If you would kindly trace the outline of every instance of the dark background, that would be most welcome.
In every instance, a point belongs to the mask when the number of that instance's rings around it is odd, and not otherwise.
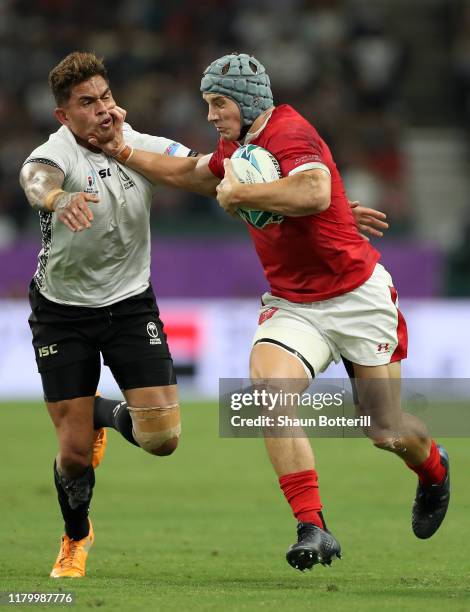
[[[105,58],[115,99],[128,110],[128,121],[138,130],[175,139],[200,152],[210,152],[216,144],[216,131],[206,122],[206,109],[198,90],[203,69],[216,57],[235,50],[254,54],[268,68],[276,104],[290,103],[309,119],[331,146],[351,198],[387,212],[391,226],[386,238],[375,243],[386,252],[385,262],[395,276],[410,265],[400,291],[413,296],[413,286],[421,286],[420,296],[470,295],[470,229],[468,171],[468,139],[470,115],[470,3],[462,0],[304,0],[252,1],[178,0],[166,3],[143,0],[118,0],[114,2],[86,2],[75,0],[8,0],[0,7],[0,218],[1,296],[25,296],[23,278],[17,280],[7,261],[29,268],[31,254],[39,245],[39,225],[17,182],[22,161],[59,126],[52,115],[54,104],[46,83],[49,70],[72,50],[91,50]],[[227,217],[212,200],[163,188],[156,194],[151,228],[158,245],[171,249],[160,256],[171,258],[172,245],[185,243],[189,255],[204,245],[209,250],[197,265],[218,259],[217,248],[229,246],[242,254],[249,248],[243,224]],[[178,289],[169,289],[169,295],[179,295]],[[251,293],[242,287],[235,294]],[[421,283],[421,270],[428,280]]]

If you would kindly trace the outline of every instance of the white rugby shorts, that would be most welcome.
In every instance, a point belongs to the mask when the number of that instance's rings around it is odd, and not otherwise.
[[[252,345],[265,342],[273,343],[292,353],[301,360],[310,378],[324,371],[333,359],[337,364],[342,357],[356,364],[367,366],[383,365],[405,358],[407,353],[407,332],[405,320],[398,308],[398,297],[390,275],[381,264],[376,264],[372,275],[366,282],[351,292],[326,300],[309,303],[295,303],[267,293],[263,295],[258,327]]]

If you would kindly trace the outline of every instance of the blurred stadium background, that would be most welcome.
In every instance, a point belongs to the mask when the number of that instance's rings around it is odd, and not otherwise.
[[[276,103],[290,102],[312,121],[332,148],[351,198],[386,212],[391,226],[384,239],[376,241],[394,278],[410,328],[410,356],[404,372],[409,376],[442,377],[469,376],[468,359],[454,347],[470,344],[469,306],[470,278],[469,138],[470,132],[470,2],[463,0],[286,0],[219,0],[156,2],[150,0],[85,3],[78,0],[6,0],[0,6],[0,122],[3,130],[0,146],[0,334],[3,348],[0,358],[0,396],[39,396],[40,392],[26,323],[28,282],[34,270],[39,246],[38,219],[29,207],[18,184],[18,169],[29,152],[57,128],[47,81],[48,71],[72,49],[92,50],[105,57],[116,101],[128,109],[128,119],[137,130],[174,138],[203,153],[215,147],[216,133],[207,122],[199,91],[201,70],[214,58],[234,49],[253,53],[268,67]],[[249,345],[256,322],[257,301],[266,284],[242,223],[228,218],[212,200],[160,188],[155,199],[152,217],[153,247],[153,280],[182,379],[192,394],[215,395],[218,377],[245,375]],[[103,381],[105,391],[113,385],[105,371]]]

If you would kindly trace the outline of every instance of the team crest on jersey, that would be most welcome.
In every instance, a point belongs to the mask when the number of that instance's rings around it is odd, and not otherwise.
[[[97,178],[96,173],[94,169],[90,167],[89,172],[87,176],[87,182],[86,186],[83,191],[90,194],[94,195],[98,195],[99,191],[97,185]]]
[[[124,189],[127,190],[136,186],[132,178],[122,169],[120,165],[118,165],[118,173],[119,177]]]

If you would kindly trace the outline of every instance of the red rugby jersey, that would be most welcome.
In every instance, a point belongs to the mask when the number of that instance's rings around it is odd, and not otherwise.
[[[263,147],[272,153],[279,162],[283,176],[317,167],[326,166],[331,174],[331,204],[327,210],[318,214],[299,217],[285,217],[281,224],[272,223],[261,230],[247,224],[273,295],[295,302],[311,302],[324,300],[349,292],[364,283],[371,275],[380,255],[359,233],[347,199],[341,177],[328,147],[311,124],[289,105],[282,105],[275,108],[265,127],[249,143]],[[223,160],[230,157],[241,144],[220,139],[216,150],[210,159],[209,168],[219,179],[224,177]]]

